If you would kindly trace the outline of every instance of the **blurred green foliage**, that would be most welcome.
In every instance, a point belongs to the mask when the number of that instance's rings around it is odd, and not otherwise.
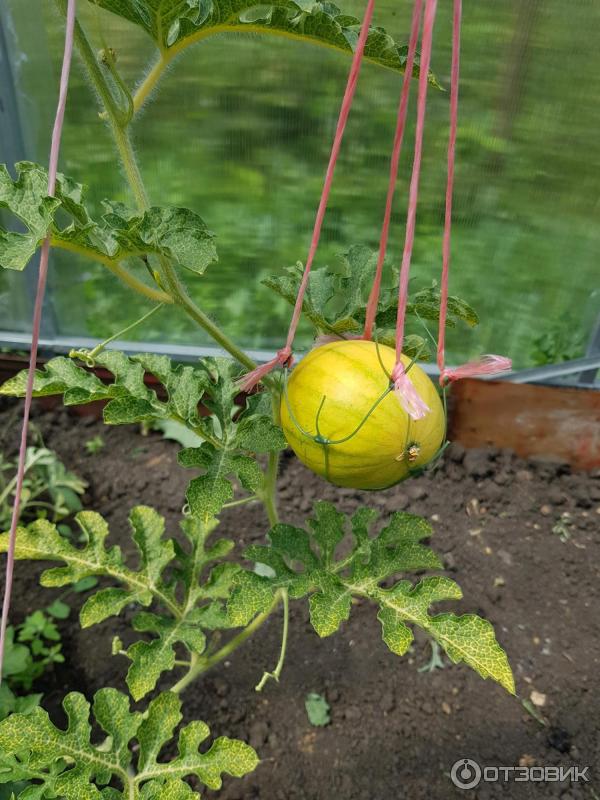
[[[42,446],[32,446],[27,448],[25,460],[23,488],[21,493],[20,518],[29,521],[38,518],[47,518],[57,523],[82,509],[80,497],[85,491],[87,483],[75,474],[69,471],[60,460],[56,453]],[[17,457],[9,458],[0,450],[0,532],[10,528],[16,483]]]
[[[542,366],[570,360],[580,357],[586,348],[583,337],[577,330],[577,326],[570,318],[553,324],[534,337],[531,355],[533,365]]]
[[[475,306],[483,322],[474,332],[462,328],[449,333],[449,361],[491,351],[512,356],[517,367],[533,364],[534,340],[557,320],[572,319],[571,341],[582,342],[599,310],[597,254],[600,246],[600,228],[596,222],[600,182],[600,106],[592,100],[600,92],[600,53],[592,38],[600,23],[600,6],[588,3],[565,4],[555,0],[511,0],[466,6],[464,13],[461,96],[451,290]],[[251,35],[218,36],[190,49],[171,69],[134,128],[137,147],[153,203],[185,205],[198,212],[216,234],[220,262],[187,282],[194,298],[246,347],[276,348],[282,344],[290,309],[259,281],[305,258],[349,59],[320,47]],[[377,247],[401,76],[385,69],[365,64],[339,164],[316,267],[331,263],[354,242]],[[46,159],[62,32],[50,3],[9,1],[15,28],[14,53],[31,158]],[[146,306],[100,267],[57,252],[49,290],[60,334],[106,336],[142,313]],[[74,69],[60,166],[67,174],[88,184],[96,209],[104,196],[128,201],[106,130],[79,69]],[[440,271],[447,141],[448,94],[430,90],[414,263],[415,287],[428,286]],[[153,44],[136,28],[83,2],[80,13],[95,44],[114,47],[122,75],[133,86],[153,57]],[[176,308],[168,310],[137,333],[142,339],[200,344],[209,343]],[[414,118],[413,101],[402,161],[390,246],[390,261],[396,265],[401,255]],[[432,68],[443,85],[449,84],[451,4],[441,4],[435,32]],[[12,326],[21,328],[25,302],[17,296],[25,277],[0,274],[0,311]],[[411,5],[382,0],[375,19],[399,41],[406,40]],[[361,3],[351,0],[343,5],[350,13],[360,13]],[[308,342],[308,326],[300,334]]]
[[[60,632],[48,613],[41,610],[34,610],[20,625],[7,627],[6,650],[3,671],[4,680],[0,688],[0,721],[14,711],[18,713],[29,713],[38,705],[42,697],[42,693],[30,694],[33,684],[51,665],[64,663]]]

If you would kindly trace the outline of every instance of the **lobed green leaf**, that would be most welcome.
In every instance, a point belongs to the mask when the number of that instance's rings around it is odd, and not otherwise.
[[[131,600],[147,606],[151,600],[153,592],[159,590],[159,576],[166,565],[175,556],[172,541],[149,542],[153,536],[162,536],[162,526],[156,520],[163,520],[152,509],[139,506],[132,511],[130,519],[137,533],[137,540],[141,558],[141,568],[136,572],[125,564],[119,546],[114,546],[106,550],[105,540],[109,532],[107,524],[99,514],[89,511],[80,512],[75,518],[85,539],[83,547],[76,547],[58,532],[56,526],[46,520],[40,519],[25,528],[18,528],[16,551],[16,559],[60,561],[65,565],[45,570],[41,577],[42,585],[52,587],[66,586],[91,575],[106,575],[115,578],[128,587]],[[7,552],[9,533],[0,535],[0,552]],[[100,603],[98,607],[98,617],[93,622],[106,617]],[[148,561],[148,550],[152,553],[152,563]]]
[[[340,266],[335,268],[325,267],[312,270],[301,310],[314,326],[318,334],[334,335],[341,338],[362,332],[364,325],[366,308],[376,269],[377,254],[365,245],[354,245],[345,253],[340,255]],[[376,319],[376,336],[379,343],[395,347],[395,328],[397,312],[397,276],[395,283],[381,292]],[[407,313],[423,320],[439,320],[440,294],[438,287],[434,285],[412,295],[407,305]],[[286,268],[283,275],[271,277],[263,281],[265,285],[293,305],[296,299],[303,272],[302,264],[298,263],[293,267]],[[448,299],[447,326],[454,327],[460,320],[471,326],[478,324],[477,314],[464,300],[451,295]],[[422,336],[415,334],[407,334],[402,349],[408,355],[425,361],[431,356],[428,344]]]
[[[206,645],[206,638],[200,626],[194,623],[191,614],[182,619],[173,619],[142,611],[133,618],[134,631],[157,634],[151,641],[139,641],[130,646],[126,654],[132,662],[127,674],[127,684],[132,696],[136,699],[143,697],[155,688],[161,673],[174,669],[176,656],[175,645],[179,642],[184,643],[189,651],[201,655]]]
[[[29,261],[45,238],[56,211],[61,201],[47,196],[47,176],[42,168],[32,164],[19,164],[17,178],[14,182],[5,165],[0,165],[0,207],[10,210],[26,229],[25,233],[8,231],[0,227],[0,266],[14,270],[22,270]]]
[[[232,479],[237,479],[245,490],[254,493],[262,488],[263,474],[254,458],[255,454],[281,450],[287,445],[280,428],[274,424],[262,398],[247,398],[244,405],[240,405],[238,381],[242,369],[227,358],[205,358],[193,366],[176,365],[166,356],[142,354],[129,357],[120,352],[107,350],[95,356],[95,363],[113,374],[113,381],[105,383],[86,368],[79,366],[70,358],[59,357],[50,360],[43,369],[35,372],[34,397],[62,394],[66,405],[105,401],[104,420],[107,424],[126,424],[175,420],[200,437],[207,439],[198,447],[183,448],[178,459],[183,466],[201,469],[203,474],[191,481],[186,497],[193,512],[207,524],[233,497]],[[24,397],[28,371],[23,371],[0,386],[0,394]],[[145,383],[146,373],[154,375],[162,385],[162,389],[154,390]],[[201,403],[210,412],[208,417],[200,410]]]
[[[5,166],[0,164],[0,205],[12,213],[26,229],[25,233],[8,231],[0,227],[0,267],[22,271],[48,234],[52,246],[76,252],[102,262],[118,262],[132,258],[145,258],[151,254],[168,258],[177,266],[202,274],[209,264],[217,260],[214,238],[199,215],[189,209],[172,207],[153,207],[142,213],[130,210],[121,203],[103,201],[105,211],[99,223],[90,216],[85,203],[85,188],[68,177],[58,174],[54,198],[47,197],[47,171],[39,165],[31,162],[16,163],[17,177],[14,182]]]
[[[234,543],[222,538],[209,546],[206,541],[214,526],[203,524],[200,519],[187,518],[182,527],[189,544],[187,549],[164,536],[164,519],[149,507],[137,506],[130,513],[132,537],[139,556],[139,566],[135,570],[128,566],[118,546],[107,547],[108,526],[99,514],[87,511],[77,514],[76,520],[84,536],[84,543],[77,547],[59,533],[56,526],[45,520],[39,520],[17,531],[16,559],[59,561],[62,565],[46,569],[39,578],[43,586],[57,587],[72,584],[90,576],[105,576],[120,585],[101,588],[87,598],[79,614],[82,627],[88,627],[120,613],[130,605],[146,607],[155,602],[161,613],[142,611],[133,616],[133,630],[145,636],[131,645],[125,653],[131,662],[127,677],[127,684],[134,699],[138,700],[153,690],[161,674],[175,666],[177,645],[181,645],[190,653],[201,655],[207,645],[204,631],[231,627],[232,623],[225,610],[223,601],[229,596],[238,567],[231,563],[216,564],[204,578],[204,567],[226,556]],[[0,535],[0,553],[8,549],[9,533]],[[179,582],[184,599],[178,599],[176,587]],[[8,671],[17,667],[9,660]]]
[[[201,468],[205,474],[192,480],[188,488],[186,495],[192,513],[207,521],[218,513],[227,502],[233,499],[234,494],[232,485],[227,477],[236,476],[244,488],[253,493],[261,487],[263,482],[263,473],[253,458],[223,448],[218,449],[206,442],[198,448],[186,448],[179,453],[178,459],[181,466]]]
[[[128,697],[109,687],[96,692],[92,715],[108,737],[102,745],[96,745],[91,742],[90,705],[80,693],[69,693],[63,703],[68,722],[66,730],[55,727],[45,710],[37,707],[28,714],[13,714],[0,723],[0,782],[30,780],[34,789],[26,789],[21,798],[53,796],[71,800],[94,800],[129,797],[172,799],[199,797],[182,779],[192,775],[212,790],[221,788],[223,772],[238,778],[253,770],[259,761],[250,745],[221,736],[203,753],[198,748],[210,736],[209,726],[197,720],[180,729],[176,756],[167,762],[158,761],[161,750],[172,740],[175,729],[181,721],[181,700],[173,693],[162,693],[149,704],[146,715],[130,711]],[[114,778],[122,789],[105,788]]]
[[[49,360],[43,370],[36,370],[34,385],[34,396],[39,397],[62,394],[65,406],[78,405],[99,401],[108,401],[104,411],[104,421],[108,424],[124,424],[161,419],[177,419],[192,427],[201,424],[198,411],[198,406],[209,384],[208,376],[205,371],[188,366],[174,364],[167,357],[144,354],[128,357],[119,351],[107,350],[99,353],[94,362],[109,371],[113,376],[112,382],[105,383],[92,372],[76,364],[72,358],[58,357]],[[1,386],[0,394],[20,397],[24,396],[28,371],[22,371]],[[145,384],[145,373],[154,374],[160,380],[167,396],[165,401],[159,399],[158,393]]]
[[[137,0],[89,0],[94,4],[110,11],[141,27],[153,40],[165,59],[209,35],[225,32],[239,32],[268,33],[323,45],[351,53],[356,46],[361,22],[358,18],[347,14],[331,2],[307,2],[303,0],[279,0],[271,4],[261,4],[253,0],[188,0],[184,3],[174,0],[152,0],[142,3]],[[399,71],[404,71],[407,58],[407,47],[397,44],[383,28],[371,27],[365,49],[365,60]],[[413,74],[418,77],[418,55]],[[438,87],[434,76],[430,72],[430,82]]]
[[[406,653],[413,640],[412,626],[417,625],[437,640],[454,662],[463,661],[485,678],[491,677],[514,694],[514,682],[506,654],[496,640],[491,623],[473,615],[457,616],[451,613],[430,614],[430,606],[441,601],[461,599],[463,593],[455,582],[443,576],[426,576],[415,583],[405,579],[397,580],[400,574],[426,570],[439,570],[442,565],[437,555],[422,542],[433,533],[430,524],[425,519],[404,513],[395,513],[387,524],[374,537],[370,530],[378,514],[368,509],[358,510],[349,521],[329,503],[319,502],[315,504],[315,517],[309,520],[308,531],[286,525],[276,525],[269,533],[269,546],[252,546],[245,551],[247,558],[269,566],[274,576],[260,576],[252,572],[239,573],[235,579],[236,587],[227,608],[235,624],[247,624],[255,615],[268,610],[278,589],[285,588],[293,599],[309,595],[309,606],[312,625],[320,636],[332,635],[349,616],[353,597],[368,598],[378,605],[383,639],[391,651],[400,655]],[[343,557],[337,557],[338,547],[346,536],[351,539],[350,553]]]

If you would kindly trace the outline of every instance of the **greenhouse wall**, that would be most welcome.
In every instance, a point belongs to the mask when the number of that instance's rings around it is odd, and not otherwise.
[[[597,223],[600,188],[600,107],[589,100],[600,91],[600,55],[593,38],[600,22],[600,7],[586,2],[518,0],[504,3],[482,3],[464,16],[451,291],[471,302],[485,322],[474,331],[459,327],[448,336],[449,361],[455,363],[484,351],[510,354],[517,370],[584,357],[600,312],[600,227]],[[344,55],[303,43],[291,49],[285,40],[270,41],[267,49],[259,36],[218,36],[190,50],[173,65],[167,87],[135,126],[135,138],[153,202],[194,208],[217,235],[219,260],[202,277],[189,279],[191,295],[243,345],[265,357],[283,343],[290,307],[258,282],[305,258],[347,66]],[[377,248],[400,79],[395,72],[368,63],[364,68],[337,173],[316,265],[335,264],[350,244],[359,242]],[[2,8],[2,160],[11,165],[20,158],[46,162],[55,91],[60,65],[61,23],[51,2],[4,0]],[[133,296],[110,273],[71,254],[54,252],[44,319],[44,342],[62,347],[105,337],[144,312],[146,300]],[[97,115],[95,100],[79,69],[73,70],[61,163],[64,173],[85,183],[94,214],[101,215],[104,197],[131,203],[118,173],[108,131]],[[427,286],[439,279],[448,127],[448,92],[430,92],[412,285]],[[119,69],[129,85],[141,80],[154,48],[141,30],[85,2],[79,12],[98,49],[108,42],[116,51]],[[10,347],[26,343],[31,319],[32,270],[14,273],[0,272],[0,340]],[[181,315],[167,308],[134,335],[145,342],[182,355],[203,351],[211,343]],[[391,266],[398,265],[403,241],[411,147],[403,155],[389,251]],[[451,4],[439,8],[432,67],[444,88],[449,86]],[[409,26],[409,5],[382,1],[375,19],[402,42]],[[415,108],[410,108],[407,141],[412,142]],[[309,345],[308,328],[303,328],[302,344]]]

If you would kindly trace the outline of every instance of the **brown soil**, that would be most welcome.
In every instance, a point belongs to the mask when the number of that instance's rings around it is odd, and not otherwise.
[[[265,668],[275,666],[280,642],[280,620],[276,615],[223,668],[189,688],[185,696],[185,717],[206,719],[215,735],[241,736],[257,748],[262,761],[256,772],[242,780],[225,779],[222,800],[327,800],[336,796],[345,800],[445,800],[452,797],[598,799],[600,790],[592,788],[600,768],[600,698],[597,687],[600,658],[598,569],[600,562],[600,474],[572,474],[565,465],[544,459],[523,462],[504,450],[465,450],[453,445],[438,471],[378,494],[338,490],[308,472],[287,454],[280,470],[280,508],[283,519],[300,524],[316,498],[332,500],[346,513],[363,504],[377,507],[384,516],[401,508],[430,518],[435,528],[432,544],[465,592],[459,609],[479,613],[492,621],[513,665],[520,699],[529,699],[533,690],[545,696],[545,704],[538,709],[545,725],[529,715],[520,702],[489,681],[485,682],[466,667],[448,664],[432,672],[418,671],[430,660],[430,643],[419,635],[409,656],[401,659],[391,654],[382,642],[374,608],[359,603],[341,633],[321,641],[311,629],[304,603],[293,606],[288,656],[280,685],[270,683],[260,695],[253,688]],[[90,482],[85,504],[106,516],[112,528],[112,539],[129,551],[127,510],[138,502],[153,505],[176,527],[188,476],[176,464],[177,446],[154,434],[143,438],[135,428],[105,428],[93,419],[36,409],[33,417],[48,446],[56,450],[68,466]],[[81,632],[75,616],[61,624],[67,665],[46,678],[44,705],[54,714],[65,691],[78,690],[89,695],[106,684],[122,688],[126,662],[109,654],[112,636],[127,635],[127,619],[120,618]],[[469,757],[484,765],[589,765],[591,783],[489,783],[469,792],[454,788],[449,777],[453,763]],[[12,617],[17,622],[28,612],[50,603],[56,593],[37,587],[38,565],[18,563]],[[263,537],[268,527],[261,508],[244,506],[222,514],[222,531],[242,546]],[[331,724],[323,729],[310,726],[303,704],[307,692],[322,693],[331,705]],[[0,422],[9,449],[16,446],[18,426],[6,404]],[[106,445],[98,455],[88,456],[83,443],[100,432]],[[571,515],[566,542],[553,529],[565,511]]]

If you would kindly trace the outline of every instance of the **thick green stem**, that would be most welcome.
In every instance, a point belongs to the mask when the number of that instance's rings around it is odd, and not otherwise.
[[[106,111],[109,119],[116,122],[119,110],[112,95],[112,93],[103,75],[97,60],[85,33],[80,23],[76,19],[74,33],[74,39],[77,50],[85,65],[90,79],[95,90],[99,96],[100,100]],[[66,0],[56,0],[56,5],[62,14],[66,15]]]
[[[276,525],[279,521],[277,505],[277,482],[279,462],[279,451],[269,452],[267,468],[265,475],[264,485],[262,491],[258,493],[264,505],[271,526]],[[280,425],[280,394],[274,386],[271,389],[273,420],[275,424]]]
[[[265,476],[265,485],[263,494],[261,495],[271,527],[275,525],[279,522],[276,498],[276,483],[279,459],[279,453],[271,452],[268,457],[268,461],[267,470]]]
[[[256,366],[255,362],[228,337],[191,299],[172,265],[165,259],[161,259],[161,264],[166,283],[166,287],[173,300],[183,308],[189,316],[197,322],[222,348],[228,352],[241,364],[252,371]]]
[[[106,115],[121,159],[128,183],[140,208],[147,208],[149,204],[143,181],[134,154],[132,144],[126,129],[122,125],[122,114],[112,94],[111,89],[104,75],[81,24],[77,21],[75,27],[75,43],[80,56],[85,64],[90,79],[106,111]],[[64,0],[58,0],[59,7],[64,10]]]
[[[189,671],[169,690],[177,694],[181,693],[198,677],[229,656],[249,639],[267,620],[282,599],[282,593],[278,592],[270,609],[256,616],[245,628],[211,656],[206,657],[198,656],[193,654]]]
[[[93,250],[81,246],[67,240],[51,236],[50,241],[51,247],[63,249],[68,252],[72,252],[98,262],[105,266],[131,288],[141,294],[156,302],[172,304],[173,300],[170,295],[163,291],[148,286],[133,275],[121,265],[118,261],[107,256],[105,257]]]
[[[129,185],[140,208],[148,208],[148,199],[134,153],[130,138],[126,130],[122,125],[122,114],[114,98],[110,87],[81,25],[77,20],[74,34],[77,50],[84,63],[93,86],[99,97],[106,111],[106,115],[118,150]],[[64,0],[57,0],[59,8],[64,12],[65,6]]]
[[[115,142],[128,183],[134,196],[139,209],[143,211],[148,209],[150,205],[149,200],[137,161],[131,140],[128,131],[117,125],[111,126]]]
[[[159,56],[139,86],[133,97],[134,115],[139,111],[156,87],[165,71],[177,56],[189,47],[210,37],[225,33],[236,33],[268,35],[306,43],[306,35],[303,35],[300,28],[298,33],[274,29],[269,30],[263,25],[246,21],[228,19],[221,24],[202,27],[194,33],[186,36],[170,47],[161,46]],[[340,47],[335,44],[320,40],[319,45],[340,52]],[[366,61],[374,60],[367,56]]]
[[[134,115],[140,110],[156,86],[168,64],[170,60],[161,53],[161,55],[149,71],[137,90],[133,99]]]

